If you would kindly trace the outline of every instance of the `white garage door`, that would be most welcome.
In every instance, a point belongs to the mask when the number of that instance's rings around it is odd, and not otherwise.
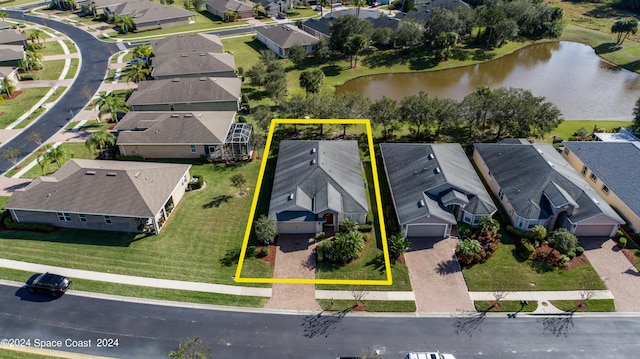
[[[315,228],[316,222],[278,222],[278,233],[289,233],[293,234],[302,233],[315,233],[316,226]]]
[[[612,225],[578,225],[574,233],[576,236],[595,237],[609,237],[613,229]]]
[[[440,224],[415,224],[407,226],[407,237],[433,237],[444,238],[447,226]]]

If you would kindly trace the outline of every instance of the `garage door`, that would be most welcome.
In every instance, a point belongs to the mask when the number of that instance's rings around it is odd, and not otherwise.
[[[316,226],[316,222],[303,222],[278,222],[278,233],[289,233],[293,234],[302,233],[315,233]]]
[[[576,236],[595,237],[609,237],[613,229],[612,225],[579,225],[576,229],[574,233]]]
[[[407,226],[407,237],[433,237],[444,238],[447,226],[440,224],[415,224]]]

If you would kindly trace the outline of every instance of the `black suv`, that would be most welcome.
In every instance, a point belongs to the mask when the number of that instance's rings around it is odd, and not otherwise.
[[[29,291],[30,292],[38,291],[39,292],[49,293],[53,296],[57,296],[61,295],[71,286],[72,282],[69,278],[60,275],[49,273],[48,272],[43,274],[37,274],[33,276],[28,280],[26,284]]]

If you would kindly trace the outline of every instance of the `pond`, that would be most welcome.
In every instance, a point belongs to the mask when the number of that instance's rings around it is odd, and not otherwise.
[[[527,89],[537,96],[544,96],[561,110],[565,119],[631,120],[633,107],[640,96],[640,76],[633,72],[611,65],[600,58],[591,47],[578,43],[562,41],[535,44],[495,60],[475,65],[437,71],[414,73],[373,75],[352,79],[336,89],[336,93],[349,91],[358,92],[374,100],[387,96],[399,101],[406,96],[416,94],[422,90],[431,96],[461,100],[479,86],[485,85],[492,88],[505,87],[514,87]]]

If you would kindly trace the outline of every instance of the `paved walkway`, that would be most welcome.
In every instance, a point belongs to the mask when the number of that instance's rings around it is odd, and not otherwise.
[[[415,294],[417,312],[444,312],[471,311],[475,310],[473,303],[469,297],[468,290],[457,261],[454,252],[458,239],[452,237],[444,240],[424,239],[417,239],[413,241],[411,250],[404,255],[409,272],[412,287]]]
[[[274,272],[274,278],[301,279],[315,279],[315,268],[316,264],[315,255],[313,251],[315,247],[315,241],[307,235],[282,235],[278,238],[278,242]],[[275,309],[304,310],[316,311],[321,309],[316,300],[315,284],[296,284],[274,283],[272,286],[272,296],[265,306],[266,308]]]
[[[640,274],[611,239],[604,241],[601,239],[587,239],[581,241],[588,259],[603,281],[611,292],[616,306],[616,311],[625,312],[640,312]]]

